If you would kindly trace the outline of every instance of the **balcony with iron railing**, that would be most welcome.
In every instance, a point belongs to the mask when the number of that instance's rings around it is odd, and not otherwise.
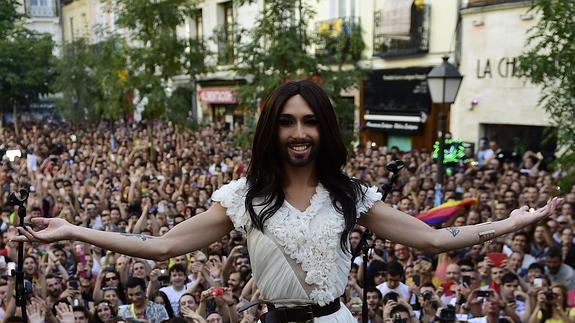
[[[232,65],[235,60],[235,49],[233,39],[233,30],[230,28],[226,28],[223,26],[218,27],[220,28],[216,28],[215,33],[217,45],[217,65]]]
[[[51,0],[46,0],[42,1],[36,0],[28,0],[26,9],[28,17],[46,17],[48,18],[53,17],[57,17],[58,13],[55,1]]]
[[[37,6],[33,7],[29,7],[28,12],[28,16],[33,17],[57,17],[57,12],[56,8],[50,7],[46,7]]]
[[[387,30],[393,29],[393,25],[390,26],[389,22],[384,20],[386,16],[383,10],[375,10],[374,15],[373,52],[373,56],[385,58],[413,55],[427,53],[429,49],[430,10],[430,6],[422,1],[415,1],[411,7],[408,27],[410,32],[400,35],[390,34]]]
[[[464,9],[469,8],[482,7],[494,5],[504,4],[511,3],[530,2],[531,1],[521,0],[468,0],[467,5],[466,3],[463,7]]]
[[[217,57],[218,65],[230,65],[234,63],[234,47],[232,42],[230,41],[222,41],[218,42],[218,48]]]
[[[360,58],[363,47],[359,45],[361,42],[361,33],[359,17],[352,16],[348,17],[343,17],[316,22],[316,30],[319,35],[319,42],[316,49],[316,54],[326,60],[326,63],[344,63],[351,59],[358,59]]]

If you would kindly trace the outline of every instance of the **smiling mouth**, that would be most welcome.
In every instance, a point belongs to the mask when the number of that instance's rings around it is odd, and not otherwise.
[[[303,152],[307,150],[311,147],[311,144],[307,143],[303,144],[292,144],[288,145],[288,148],[293,151],[298,152]]]

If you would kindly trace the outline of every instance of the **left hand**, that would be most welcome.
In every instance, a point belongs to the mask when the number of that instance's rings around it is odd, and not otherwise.
[[[208,271],[209,275],[212,279],[216,279],[221,277],[222,271],[222,267],[217,264],[211,261],[209,261],[205,264],[204,268]]]
[[[234,301],[233,294],[231,288],[227,287],[225,287],[224,289],[224,293],[225,294],[221,295],[222,300],[224,300],[226,304],[227,305],[232,304]]]
[[[357,280],[354,276],[350,275],[348,275],[348,278],[347,287],[352,288],[356,286],[357,284]]]
[[[518,229],[526,226],[530,224],[535,223],[546,217],[547,217],[555,212],[556,208],[560,206],[564,202],[563,198],[554,197],[544,206],[534,211],[530,212],[528,206],[524,206],[520,208],[513,210],[510,215],[509,218],[514,224]]]
[[[206,322],[206,321],[203,317],[193,310],[185,306],[181,308],[182,315],[186,318],[188,318],[192,320],[194,322]]]
[[[74,323],[75,320],[72,306],[62,302],[57,304],[55,308],[57,313],[57,317],[61,323]]]

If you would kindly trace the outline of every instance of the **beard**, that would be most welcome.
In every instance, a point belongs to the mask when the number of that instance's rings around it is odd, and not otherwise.
[[[280,151],[281,155],[281,159],[286,162],[293,167],[303,167],[307,166],[312,162],[316,160],[318,153],[318,147],[310,141],[299,141],[297,142],[289,142],[282,145]],[[306,150],[299,153],[290,148],[297,145],[310,145]]]
[[[52,290],[48,289],[47,292],[47,294],[51,297],[55,298],[59,298],[60,294],[62,293],[62,290],[58,289],[56,290]]]

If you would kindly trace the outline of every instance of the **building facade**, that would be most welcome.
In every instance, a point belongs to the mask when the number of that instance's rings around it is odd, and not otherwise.
[[[530,149],[535,151],[554,150],[554,144],[551,140],[547,146],[542,146],[544,131],[550,124],[550,119],[546,112],[537,106],[541,91],[518,74],[517,69],[518,57],[525,48],[529,28],[535,25],[537,17],[530,9],[530,1],[470,1],[461,11],[461,21],[462,31],[460,72],[465,76],[457,97],[451,109],[451,128],[454,135],[468,142],[479,143],[480,139],[495,140],[503,150],[513,151]]]
[[[206,0],[200,4],[197,12],[186,21],[186,26],[179,32],[184,33],[186,37],[196,37],[205,39],[210,51],[215,54],[210,63],[216,65],[216,70],[195,81],[193,85],[196,89],[195,104],[193,114],[200,122],[216,124],[231,129],[244,122],[244,112],[239,103],[237,95],[237,86],[246,82],[244,78],[239,77],[230,69],[235,62],[233,37],[235,26],[246,28],[253,26],[260,9],[260,2],[239,7],[234,5],[233,1],[227,0]],[[209,41],[214,39],[218,41]]]
[[[111,1],[93,0],[62,0],[62,14],[61,25],[64,43],[71,42],[80,38],[84,38],[90,43],[95,43],[105,38],[109,34],[117,31],[115,25],[115,17],[114,12],[110,9]]]
[[[437,114],[431,106],[425,77],[432,67],[439,64],[443,55],[454,53],[458,10],[458,0],[372,0],[368,1],[346,0],[306,1],[318,12],[309,25],[312,33],[325,29],[340,32],[354,25],[361,26],[367,47],[363,64],[368,71],[368,76],[357,88],[341,95],[355,102],[356,130],[363,142],[371,141],[381,145],[397,146],[404,150],[415,148],[431,147],[437,132]],[[203,121],[223,123],[231,127],[243,117],[235,95],[235,87],[247,81],[230,72],[227,65],[233,64],[233,53],[223,53],[226,48],[212,42],[212,50],[218,53],[217,71],[197,82],[197,116]],[[236,23],[245,27],[252,27],[263,4],[262,0],[248,6],[238,7],[233,5],[232,1],[208,0],[200,4],[200,25],[197,19],[190,19],[184,31],[191,36],[200,36],[210,40],[217,31],[226,33],[226,27]]]
[[[368,72],[367,77],[360,81],[359,87],[341,95],[355,102],[355,129],[363,143],[398,147],[402,150],[431,148],[437,137],[439,109],[432,104],[428,93],[426,76],[431,69],[440,64],[444,55],[450,57],[450,62],[458,66],[464,77],[457,99],[448,113],[448,128],[457,139],[477,144],[480,138],[500,139],[502,145],[508,146],[509,131],[526,136],[535,133],[532,142],[540,142],[544,127],[549,126],[549,117],[537,106],[540,90],[517,76],[515,72],[516,59],[524,47],[528,29],[535,23],[535,18],[528,11],[529,1],[507,0],[302,0],[315,8],[316,16],[309,24],[312,33],[323,29],[340,33],[354,25],[361,26],[366,47],[362,64]],[[175,79],[174,84],[190,84],[196,90],[191,113],[198,122],[223,125],[231,129],[243,122],[244,116],[236,94],[238,86],[249,81],[234,74],[231,68],[235,62],[234,26],[251,28],[262,10],[264,1],[259,0],[240,7],[230,0],[206,0],[199,3],[198,9],[178,30],[179,37],[203,38],[213,54],[209,63],[216,66],[215,71],[197,80],[191,80],[183,76]],[[97,0],[62,0],[62,29],[64,42],[83,36],[93,42],[98,40],[98,30],[115,30],[113,13],[106,7],[108,2]]]
[[[61,13],[58,0],[20,0],[20,10],[27,15],[26,22],[26,26],[30,29],[42,33],[46,33],[50,34],[55,45],[54,48],[54,54],[58,55],[60,47],[62,43],[62,34],[60,24]]]
[[[459,2],[455,0],[375,0],[361,2],[361,16],[362,28],[365,32],[365,40],[368,46],[366,65],[369,69],[369,75],[362,83],[360,94],[359,130],[363,142],[371,142],[378,145],[395,146],[404,151],[412,149],[431,148],[437,135],[437,124],[438,114],[437,109],[433,109],[427,89],[426,75],[435,66],[440,64],[442,56],[447,55],[454,58],[456,54],[458,35],[457,30],[458,8]]]

